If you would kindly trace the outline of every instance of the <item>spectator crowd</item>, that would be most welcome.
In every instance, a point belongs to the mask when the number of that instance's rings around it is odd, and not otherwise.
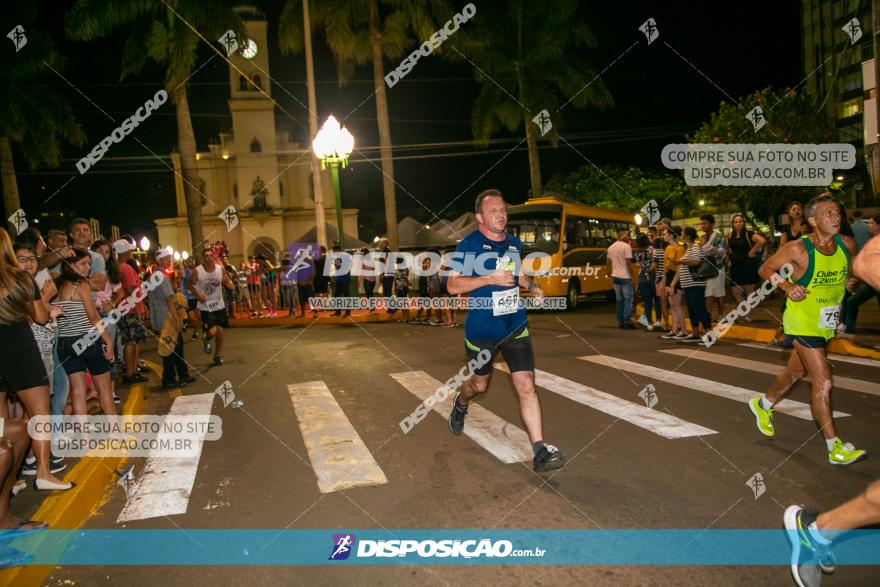
[[[792,201],[787,208],[789,223],[779,227],[780,237],[772,239],[748,227],[744,214],[733,214],[727,232],[717,226],[712,214],[701,215],[696,227],[674,225],[669,218],[661,218],[657,224],[636,235],[636,239],[626,230],[619,231],[617,240],[607,250],[606,259],[616,298],[618,328],[633,329],[634,298],[637,291],[643,303],[643,312],[638,319],[648,331],[664,330],[661,338],[706,346],[701,338],[733,308],[745,302],[760,285],[758,270],[768,256],[773,242],[779,247],[810,233],[810,225],[804,219],[803,203]],[[839,338],[853,339],[860,305],[875,298],[880,308],[880,292],[863,282],[854,292],[847,291],[841,310],[841,319],[836,333]],[[843,206],[839,204],[842,220],[840,234],[853,237],[859,251],[871,237],[880,235],[880,214],[864,220],[858,210],[849,220]],[[736,321],[750,323],[753,319],[746,313],[737,316]],[[783,334],[780,324],[774,344],[780,344]],[[733,305],[727,307],[728,291]],[[688,331],[686,317],[691,324]]]

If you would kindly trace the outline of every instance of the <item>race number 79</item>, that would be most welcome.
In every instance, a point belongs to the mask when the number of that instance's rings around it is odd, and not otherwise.
[[[831,306],[822,308],[820,313],[819,328],[828,328],[833,329],[837,327],[840,316],[840,306]]]

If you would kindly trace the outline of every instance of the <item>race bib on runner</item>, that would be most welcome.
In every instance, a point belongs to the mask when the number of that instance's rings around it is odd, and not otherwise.
[[[497,316],[515,313],[518,309],[519,294],[518,289],[515,287],[508,290],[498,291],[492,292],[492,296],[493,316]]]
[[[205,303],[206,310],[210,312],[216,311],[221,309],[221,300],[210,300]]]
[[[828,329],[836,329],[838,325],[840,317],[840,305],[830,306],[822,307],[820,312],[818,326],[819,328]]]

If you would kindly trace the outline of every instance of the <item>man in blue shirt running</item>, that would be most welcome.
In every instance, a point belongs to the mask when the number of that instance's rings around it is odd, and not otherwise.
[[[475,214],[479,227],[460,242],[450,268],[447,288],[450,294],[470,294],[469,307],[465,327],[465,345],[470,365],[477,365],[469,379],[462,384],[454,399],[448,422],[453,435],[462,434],[468,404],[476,396],[487,391],[493,360],[499,351],[507,363],[519,398],[521,416],[527,430],[534,454],[533,467],[536,473],[561,468],[565,462],[562,452],[543,441],[541,408],[535,387],[534,359],[526,313],[519,297],[519,288],[527,289],[538,299],[543,298],[543,291],[523,272],[520,258],[522,246],[519,239],[506,233],[507,207],[500,191],[491,189],[482,192],[476,197]]]

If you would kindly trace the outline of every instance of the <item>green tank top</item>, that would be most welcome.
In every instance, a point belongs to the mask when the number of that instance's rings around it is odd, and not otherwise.
[[[787,300],[783,320],[784,331],[788,335],[815,336],[829,339],[834,336],[840,317],[840,305],[845,293],[845,287],[850,261],[850,254],[840,236],[834,236],[835,250],[828,255],[817,250],[808,236],[800,237],[808,255],[808,266],[803,276],[796,280],[788,279],[792,283],[804,286],[809,292],[804,300],[797,302]]]

